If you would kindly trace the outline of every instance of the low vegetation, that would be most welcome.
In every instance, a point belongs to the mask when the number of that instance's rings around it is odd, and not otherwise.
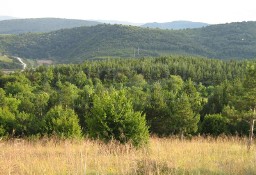
[[[0,141],[0,172],[3,174],[28,174],[26,175],[38,174],[113,174],[133,175],[140,174],[204,174],[211,175],[232,174],[236,175],[245,174],[256,174],[255,154],[246,151],[246,139],[235,137],[203,138],[199,137],[195,137],[190,140],[181,140],[174,138],[151,138],[147,147],[136,149],[131,144],[120,145],[114,141],[104,144],[100,141],[84,140],[77,141],[65,140],[46,139],[38,141],[18,140]],[[256,151],[253,147],[252,152]]]

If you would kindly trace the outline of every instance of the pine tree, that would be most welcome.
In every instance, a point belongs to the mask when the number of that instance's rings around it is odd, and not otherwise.
[[[173,115],[171,119],[171,124],[173,128],[174,133],[180,134],[181,138],[183,138],[183,135],[186,134],[190,134],[196,132],[198,128],[197,123],[198,125],[199,119],[199,115],[195,115],[193,111],[188,97],[186,93],[182,93],[176,100],[175,106],[173,108]]]

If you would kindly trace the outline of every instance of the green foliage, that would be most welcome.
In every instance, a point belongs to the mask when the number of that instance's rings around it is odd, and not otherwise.
[[[77,138],[81,137],[81,127],[79,126],[79,122],[78,117],[73,110],[69,109],[63,109],[62,106],[55,106],[49,110],[43,120],[44,122],[45,131],[46,131],[48,135],[55,135],[55,134],[60,137],[69,138]]]
[[[13,135],[15,133],[16,123],[15,119],[15,115],[9,111],[8,107],[4,107],[0,108],[0,134],[3,134],[1,135],[0,136],[7,135]]]
[[[16,123],[15,130],[15,136],[29,136],[39,134],[41,132],[40,128],[40,124],[42,124],[38,121],[35,121],[35,119],[33,115],[23,112],[17,114],[15,119]]]
[[[213,114],[211,115],[206,115],[202,124],[201,132],[206,134],[215,135],[213,136],[218,136],[218,135],[227,133],[228,122],[229,122],[227,118],[226,118],[220,114]]]
[[[238,110],[233,107],[227,106],[225,106],[222,113],[222,116],[228,120],[227,127],[227,132],[230,134],[243,135],[247,135],[248,133],[249,125],[247,121],[243,118],[248,118],[250,115],[250,113]]]
[[[186,135],[205,132],[217,135],[222,132],[229,134],[245,135],[248,131],[246,120],[252,117],[255,104],[255,71],[253,67],[256,61],[223,61],[194,57],[170,56],[166,57],[134,59],[118,59],[90,60],[78,65],[58,65],[50,67],[41,66],[35,69],[9,74],[0,74],[0,107],[1,111],[0,124],[0,132],[1,136],[19,137],[36,135],[41,136],[46,134],[62,137],[80,137],[82,133],[89,136],[107,141],[115,139],[122,143],[131,142],[135,145],[141,145],[147,142],[149,133],[161,136],[167,136],[175,134]],[[227,125],[221,129],[217,127],[219,121],[221,125],[227,121]],[[208,125],[214,125],[210,132]],[[202,130],[197,130],[199,124]]]
[[[256,70],[255,65],[251,65],[251,66],[247,68],[247,72],[245,81],[243,83],[243,91],[244,93],[242,99],[241,98],[243,105],[243,109],[248,111],[249,110],[254,111],[252,110],[256,110],[256,79],[255,81],[256,74]]]
[[[170,111],[168,103],[169,97],[169,95],[167,91],[163,89],[163,88],[159,82],[157,82],[152,85],[152,86],[149,93],[150,93],[148,104],[146,104],[146,109],[145,107],[147,121],[150,127],[150,131],[159,135],[167,135],[170,134],[166,131],[169,126],[166,126],[166,121],[169,116]]]
[[[198,128],[199,116],[193,112],[191,104],[190,104],[188,95],[186,93],[182,93],[175,101],[175,105],[172,112],[173,114],[172,118],[170,121],[170,128],[172,128],[173,132],[173,133],[184,134],[192,134],[196,132]]]
[[[59,102],[62,106],[66,107],[70,106],[68,107],[74,108],[74,105],[75,101],[78,97],[78,90],[76,86],[68,82],[65,82],[64,84],[60,86],[59,101]]]
[[[111,91],[106,91],[100,96],[95,94],[93,98],[93,106],[87,118],[87,123],[90,137],[103,139],[104,140],[109,141],[112,139],[116,139],[122,143],[131,142],[136,146],[142,145],[148,142],[149,136],[148,129],[146,125],[145,115],[141,115],[143,113],[134,111],[132,104],[130,100],[126,98],[126,93],[124,90],[120,91],[113,90]]]

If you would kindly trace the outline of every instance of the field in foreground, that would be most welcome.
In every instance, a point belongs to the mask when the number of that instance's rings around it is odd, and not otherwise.
[[[183,141],[173,138],[164,139],[156,138],[151,138],[148,146],[143,148],[138,149],[132,148],[129,144],[125,145],[120,145],[114,142],[107,144],[97,141],[86,140],[78,141],[71,141],[67,140],[63,141],[48,140],[32,141],[19,140],[5,141],[0,141],[0,174],[63,174],[256,174],[256,148],[252,147],[249,153],[247,150],[246,143],[246,139],[232,138],[221,138],[217,139],[209,138],[196,138]]]

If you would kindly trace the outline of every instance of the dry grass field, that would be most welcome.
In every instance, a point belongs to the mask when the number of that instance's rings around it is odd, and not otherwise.
[[[86,174],[123,174],[127,175],[140,174],[146,174],[150,175],[157,174],[228,174],[256,174],[256,149],[254,146],[248,153],[246,145],[246,139],[236,138],[205,138],[198,137],[182,141],[175,138],[151,138],[148,146],[138,149],[133,148],[130,144],[122,145],[112,142],[107,144],[97,141],[87,140],[73,141],[69,140],[57,141],[53,139],[43,139],[38,141],[18,140],[0,141],[0,174],[11,174],[32,175],[43,174],[50,175],[75,174],[79,175]]]

